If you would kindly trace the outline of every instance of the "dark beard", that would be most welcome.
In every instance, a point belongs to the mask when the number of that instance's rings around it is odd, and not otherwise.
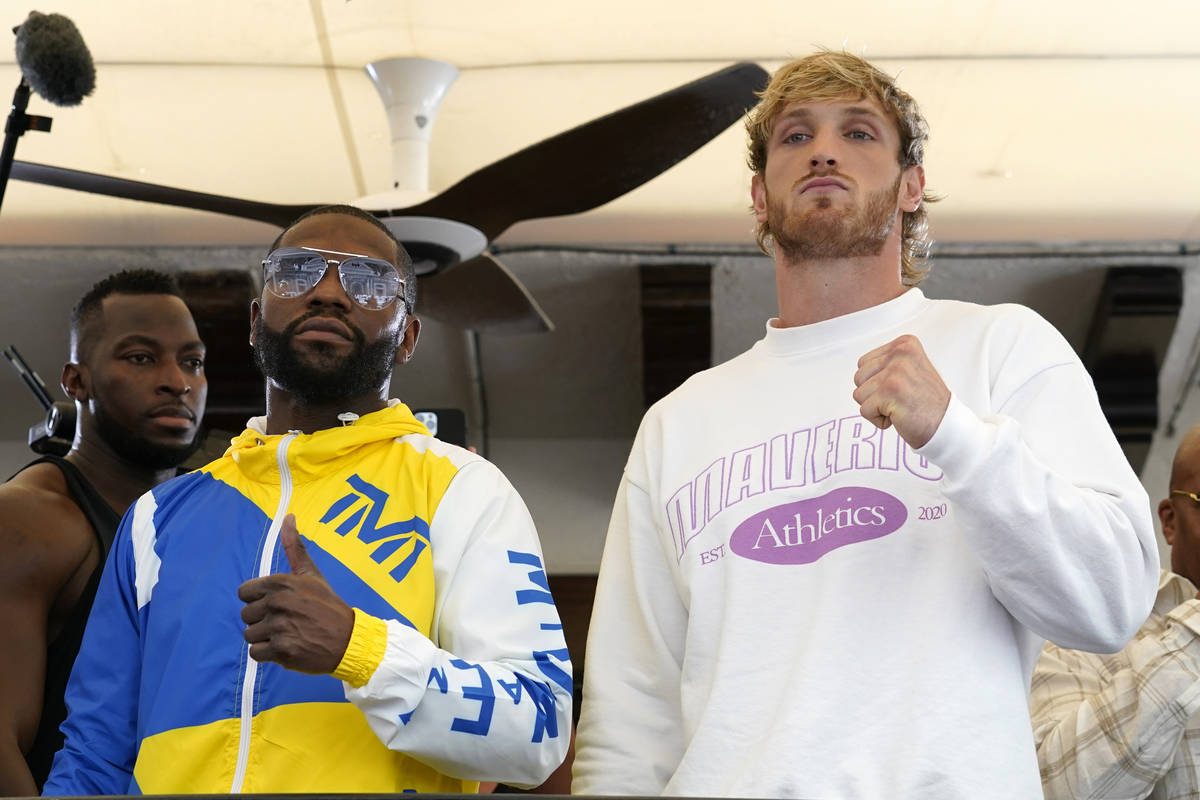
[[[96,422],[98,435],[122,460],[146,469],[156,471],[175,468],[184,463],[203,443],[205,434],[200,426],[190,443],[179,445],[160,444],[139,436],[119,425],[106,411],[103,403],[97,398],[93,408],[93,415]]]
[[[260,315],[255,322],[255,344],[252,348],[256,365],[264,376],[288,392],[304,407],[330,407],[352,397],[379,392],[389,379],[399,345],[399,335],[366,344],[362,332],[341,318],[354,337],[354,348],[348,356],[341,358],[333,348],[321,342],[309,342],[310,354],[302,357],[291,344],[296,328],[315,316],[332,316],[318,309],[293,321],[280,333],[267,327]]]
[[[835,211],[828,200],[819,197],[818,207],[799,215],[789,215],[782,201],[774,201],[768,198],[768,222],[775,245],[789,262],[836,259],[879,255],[895,224],[900,177],[890,189],[880,190],[868,196],[864,205],[859,210]]]

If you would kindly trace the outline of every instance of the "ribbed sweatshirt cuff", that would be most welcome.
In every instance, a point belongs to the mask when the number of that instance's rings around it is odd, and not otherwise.
[[[950,482],[960,483],[985,461],[991,445],[990,439],[995,433],[968,406],[952,394],[946,411],[935,433],[925,445],[913,451],[942,470]]]
[[[387,627],[385,621],[365,613],[358,608],[354,608],[354,626],[345,652],[341,661],[332,673],[333,677],[343,680],[355,688],[361,687],[368,682],[382,661],[386,650],[387,640]]]

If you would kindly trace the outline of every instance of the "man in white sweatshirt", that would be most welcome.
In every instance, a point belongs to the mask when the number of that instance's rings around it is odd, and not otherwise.
[[[778,70],[749,120],[753,206],[762,246],[775,258],[779,312],[749,352],[693,377],[646,413],[625,469],[607,538],[590,630],[574,787],[580,793],[829,798],[1036,798],[1041,791],[1027,707],[1029,681],[1043,638],[1074,648],[1115,651],[1135,632],[1150,608],[1159,573],[1147,498],[1105,422],[1089,377],[1071,348],[1051,326],[1027,308],[929,300],[917,289],[927,248],[923,159],[926,125],[913,99],[862,58],[825,51],[791,63]]]

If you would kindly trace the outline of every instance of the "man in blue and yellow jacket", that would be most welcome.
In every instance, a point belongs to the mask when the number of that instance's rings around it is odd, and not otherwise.
[[[570,734],[570,664],[530,515],[511,485],[490,462],[432,438],[404,404],[386,399],[393,366],[409,360],[420,326],[411,313],[416,287],[409,256],[381,223],[359,210],[337,205],[310,212],[284,231],[264,261],[264,292],[251,306],[251,345],[267,380],[266,416],[253,419],[220,460],[145,494],[124,518],[109,558],[67,694],[66,745],[57,755],[44,791],[56,795],[295,792],[472,792],[480,780],[537,785],[563,760]]]

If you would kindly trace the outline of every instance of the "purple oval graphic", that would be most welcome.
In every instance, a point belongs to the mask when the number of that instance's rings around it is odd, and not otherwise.
[[[808,564],[839,547],[882,537],[896,531],[907,519],[908,511],[898,499],[882,491],[864,487],[845,487],[818,497],[777,506],[758,513],[739,524],[731,536],[730,547],[732,551],[746,558],[772,564]]]

